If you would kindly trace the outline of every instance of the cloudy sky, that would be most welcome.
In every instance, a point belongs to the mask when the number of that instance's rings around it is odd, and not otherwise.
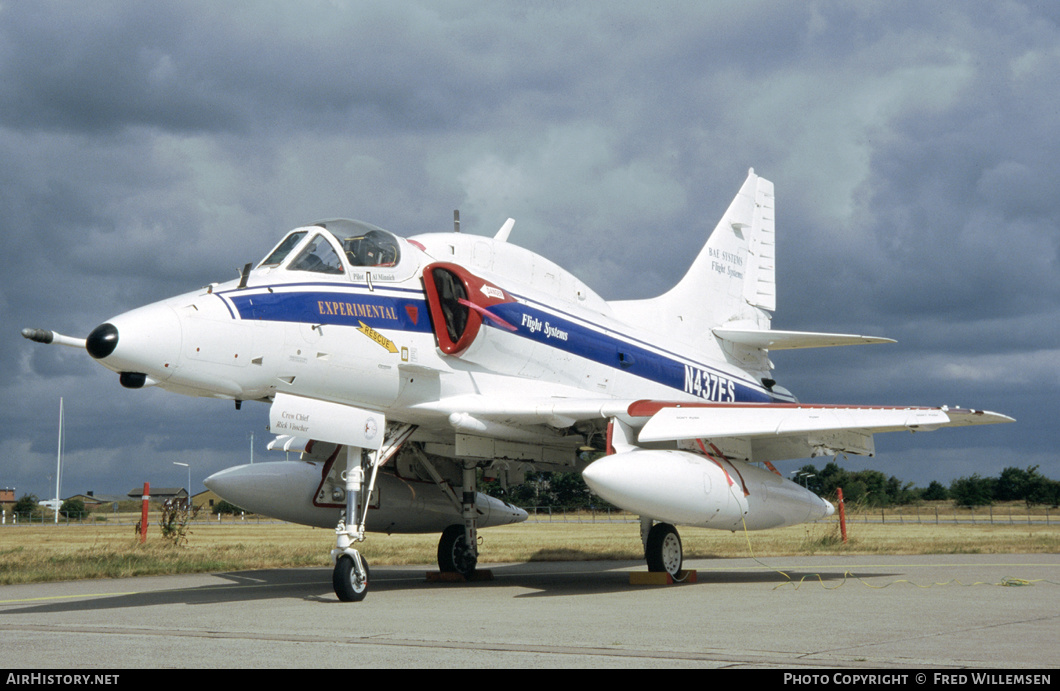
[[[654,297],[681,275],[751,168],[776,183],[779,304],[773,327],[896,337],[898,345],[774,353],[777,380],[808,402],[955,405],[991,409],[1019,418],[1015,425],[877,437],[878,458],[846,461],[848,469],[876,468],[917,484],[1038,464],[1049,477],[1060,478],[1055,411],[1060,400],[1060,6],[1044,2],[607,2],[60,2],[0,0],[0,324],[0,388],[5,414],[0,429],[0,487],[53,496],[59,399],[65,398],[67,441],[62,492],[124,493],[140,484],[183,486],[191,462],[195,487],[211,472],[249,460],[252,432],[258,461],[265,457],[267,406],[184,398],[156,390],[128,391],[80,350],[34,345],[19,336],[20,327],[43,327],[82,337],[107,318],[141,304],[235,276],[239,266],[262,257],[286,230],[314,219],[339,216],[360,218],[404,235],[451,229],[452,209],[460,208],[465,232],[493,234],[509,215],[518,220],[511,240],[543,254],[578,275],[607,299]]]

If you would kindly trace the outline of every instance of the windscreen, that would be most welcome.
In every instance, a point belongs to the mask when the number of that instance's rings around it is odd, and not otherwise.
[[[276,248],[259,266],[275,266],[280,264],[287,256],[301,241],[306,236],[306,231],[297,231],[289,234]]]
[[[323,235],[319,235],[312,239],[302,252],[292,261],[288,268],[290,270],[307,271],[330,274],[344,274],[345,270],[337,252]]]

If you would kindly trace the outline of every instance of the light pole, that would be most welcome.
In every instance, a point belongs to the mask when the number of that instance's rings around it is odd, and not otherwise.
[[[190,514],[192,507],[191,480],[191,475],[190,464],[186,463],[178,462],[173,462],[174,465],[186,467],[188,469],[187,502],[186,506],[190,516]]]

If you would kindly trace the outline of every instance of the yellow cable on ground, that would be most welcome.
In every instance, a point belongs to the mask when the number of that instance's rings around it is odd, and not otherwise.
[[[956,579],[945,582],[937,582],[927,585],[922,585],[906,579],[900,579],[881,585],[872,585],[849,570],[844,571],[843,577],[838,585],[830,587],[826,585],[822,575],[818,573],[805,575],[797,581],[793,580],[790,575],[780,569],[762,562],[754,553],[746,523],[741,517],[745,537],[750,556],[756,563],[783,576],[787,581],[774,587],[773,591],[789,585],[798,590],[806,580],[816,577],[821,586],[827,590],[835,590],[843,585],[850,579],[857,580],[867,587],[875,589],[883,589],[899,583],[905,583],[923,589],[946,585],[974,586],[984,585],[1010,587],[1030,586],[1039,583],[1048,583],[1054,585],[1060,585],[1060,583],[1044,579],[1024,579],[1012,577],[1007,577],[996,583],[985,582],[963,583]]]

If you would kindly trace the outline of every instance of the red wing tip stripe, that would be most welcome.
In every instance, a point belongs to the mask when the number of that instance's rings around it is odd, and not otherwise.
[[[631,417],[650,417],[662,410],[668,408],[703,408],[726,409],[803,409],[807,410],[820,409],[843,410],[906,410],[910,411],[925,410],[941,410],[939,408],[920,406],[884,406],[833,404],[769,403],[762,403],[750,402],[746,403],[688,402],[645,400],[639,400],[630,404],[626,413]],[[976,413],[979,411],[959,411],[951,408],[948,412],[966,412]]]

